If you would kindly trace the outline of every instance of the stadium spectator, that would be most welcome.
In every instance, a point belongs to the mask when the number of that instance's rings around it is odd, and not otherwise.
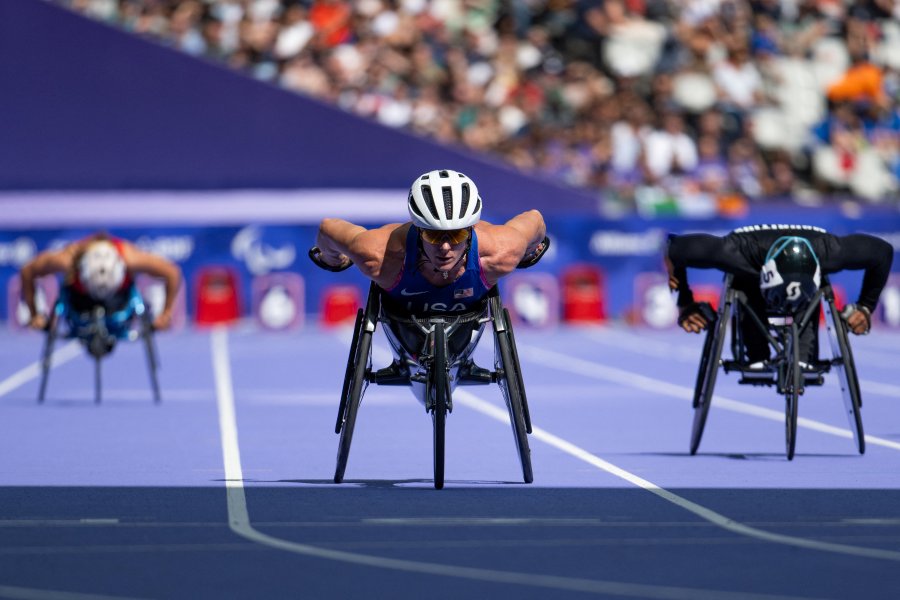
[[[889,200],[898,180],[897,121],[900,33],[896,4],[886,0],[859,2],[783,2],[779,0],[533,0],[510,3],[403,0],[145,0],[53,0],[195,55],[223,61],[254,76],[323,100],[385,124],[503,158],[522,170],[539,170],[572,185],[599,187],[614,195],[628,194],[635,186],[654,185],[673,167],[665,156],[664,129],[649,130],[648,114],[662,115],[677,107],[688,115],[681,127],[681,171],[689,170],[688,148],[707,135],[717,139],[737,192],[751,199],[828,180],[816,168],[795,170],[817,147],[834,150],[832,141],[822,141],[822,131],[845,117],[826,114],[828,100],[839,114],[847,101],[861,117],[866,143],[874,148],[863,157],[864,173],[879,172],[876,177],[857,176],[858,181],[879,183],[850,191],[869,200]],[[763,107],[768,130],[752,131]],[[761,148],[779,158],[767,167],[762,161]],[[647,137],[654,133],[652,157],[646,156]],[[641,161],[654,166],[643,173],[634,167]],[[611,159],[603,158],[608,136]],[[841,188],[829,183],[825,191]]]

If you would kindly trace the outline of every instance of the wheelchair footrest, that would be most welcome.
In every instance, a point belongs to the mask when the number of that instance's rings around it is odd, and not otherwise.
[[[495,381],[494,375],[490,370],[477,366],[473,361],[469,361],[460,366],[458,373],[458,385],[486,385]]]
[[[397,361],[393,361],[390,365],[371,373],[369,377],[370,382],[378,385],[397,386],[406,386],[411,385],[410,377],[407,369],[404,369]]]

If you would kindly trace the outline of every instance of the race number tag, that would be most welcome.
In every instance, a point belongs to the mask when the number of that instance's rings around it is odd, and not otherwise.
[[[760,274],[760,288],[763,289],[773,288],[784,283],[784,280],[778,271],[774,260],[770,260],[763,265]]]

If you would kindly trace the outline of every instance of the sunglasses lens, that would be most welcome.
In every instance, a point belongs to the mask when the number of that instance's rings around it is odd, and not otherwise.
[[[437,245],[442,244],[445,239],[452,245],[456,245],[465,241],[469,238],[469,229],[462,229],[445,231],[441,230],[430,230],[426,229],[422,230],[423,239],[430,244]]]

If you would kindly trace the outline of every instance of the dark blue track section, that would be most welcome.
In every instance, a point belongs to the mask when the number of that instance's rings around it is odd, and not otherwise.
[[[227,335],[230,378],[249,526],[267,541],[254,541],[231,531],[220,421],[222,379],[211,358],[217,334],[201,331],[159,337],[164,403],[153,406],[139,344],[121,346],[104,364],[105,399],[94,406],[91,364],[80,354],[53,369],[45,405],[36,404],[37,380],[27,368],[38,357],[41,336],[26,334],[0,337],[0,597],[62,598],[53,592],[81,593],[90,598],[346,598],[574,597],[751,598],[755,594],[801,598],[894,598],[900,583],[900,387],[896,374],[900,336],[882,331],[854,340],[864,398],[863,418],[870,438],[866,456],[857,455],[851,440],[833,433],[848,429],[835,380],[802,396],[796,459],[784,460],[783,423],[774,418],[783,407],[772,390],[737,386],[733,376],[721,376],[699,455],[687,455],[691,413],[689,398],[702,338],[679,333],[610,328],[517,333],[536,433],[530,438],[536,483],[523,485],[509,425],[482,413],[484,405],[503,409],[497,386],[459,388],[447,432],[447,489],[431,489],[431,421],[406,389],[370,387],[363,402],[344,485],[331,484],[337,443],[333,428],[349,333],[310,328],[290,337],[231,330]],[[788,545],[732,532],[544,440],[557,438],[675,495],[753,529],[851,549],[838,552]],[[321,557],[317,549],[452,567],[444,575],[362,565]],[[491,340],[486,336],[477,357],[483,365],[491,362]],[[521,584],[483,580],[499,574],[521,574]],[[385,343],[376,333],[376,364],[384,363]],[[872,549],[894,552],[882,558],[863,555]],[[456,567],[481,569],[463,578]]]

